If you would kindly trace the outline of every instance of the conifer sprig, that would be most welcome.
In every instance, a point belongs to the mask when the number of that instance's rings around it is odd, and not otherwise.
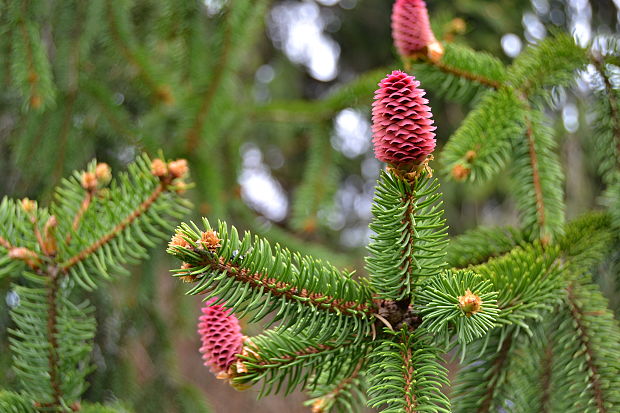
[[[413,333],[404,329],[396,332],[385,331],[389,338],[379,340],[370,354],[370,364],[367,377],[369,382],[368,397],[368,405],[372,407],[381,407],[381,412],[398,413],[412,413],[421,411],[450,413],[450,402],[440,389],[448,385],[447,374],[447,369],[439,364],[439,349],[431,346],[427,332],[423,329],[416,329]]]
[[[27,399],[32,401],[32,406],[41,411],[66,411],[79,409],[79,400],[86,387],[86,377],[91,371],[90,358],[95,327],[93,309],[86,301],[75,305],[71,293],[76,284],[89,290],[97,286],[93,273],[109,279],[111,269],[120,270],[122,264],[145,255],[145,247],[152,246],[170,217],[187,212],[187,204],[174,192],[186,186],[183,180],[188,168],[183,159],[166,164],[160,160],[150,161],[145,155],[130,166],[128,173],[122,174],[108,186],[112,178],[109,165],[92,163],[87,171],[75,173],[72,179],[65,180],[49,210],[38,206],[36,202],[26,199],[18,203],[5,198],[0,205],[0,222],[4,221],[0,235],[0,249],[3,267],[0,273],[4,275],[9,271],[24,270],[14,264],[21,261],[28,268],[22,272],[22,280],[13,284],[13,289],[20,301],[10,312],[17,328],[10,330],[10,346],[14,356],[13,366]],[[153,165],[164,165],[163,170]]]
[[[370,333],[374,308],[369,287],[353,279],[350,274],[338,270],[332,266],[310,257],[294,254],[276,244],[273,249],[268,241],[246,233],[241,241],[235,227],[228,229],[223,222],[219,224],[218,231],[214,232],[207,220],[203,218],[204,232],[193,225],[181,224],[167,251],[188,264],[176,271],[176,275],[196,284],[187,294],[207,294],[207,298],[217,296],[240,317],[251,312],[253,321],[259,321],[272,312],[277,312],[269,324],[281,321],[280,328],[291,328],[296,332],[306,331],[309,336],[316,336],[320,341],[336,337],[339,344],[355,334],[358,340]],[[218,245],[211,245],[200,240],[209,233],[217,234]],[[333,331],[323,327],[332,323],[340,327]]]
[[[375,232],[368,247],[370,254],[367,259],[367,270],[370,275],[370,282],[379,298],[395,300],[401,300],[412,296],[417,287],[430,277],[438,274],[444,266],[446,239],[446,229],[438,181],[429,177],[426,170],[412,182],[402,179],[390,172],[382,172],[377,185],[372,210],[374,218],[369,227]]]
[[[288,394],[298,387],[314,390],[319,383],[316,378],[326,375],[328,384],[338,377],[346,377],[359,374],[360,364],[369,351],[369,344],[351,340],[341,343],[334,341],[320,341],[303,332],[299,334],[286,330],[268,330],[264,334],[254,337],[247,343],[243,354],[241,354],[232,374],[232,383],[236,386],[247,386],[262,380],[260,396],[277,393],[284,388],[284,394]]]
[[[417,296],[417,303],[420,307],[420,313],[423,320],[421,326],[437,336],[439,342],[443,339],[447,345],[451,337],[449,333],[456,333],[458,343],[464,345],[482,336],[495,327],[495,322],[499,313],[497,302],[498,293],[492,290],[492,284],[487,280],[470,271],[459,271],[454,273],[448,269],[444,274],[433,278],[425,284]]]

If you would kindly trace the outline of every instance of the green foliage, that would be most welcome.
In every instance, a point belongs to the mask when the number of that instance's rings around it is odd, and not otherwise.
[[[444,43],[445,52],[438,65],[413,62],[412,71],[427,89],[432,91],[447,99],[463,103],[469,103],[474,101],[494,84],[502,84],[506,77],[506,70],[504,64],[497,58],[487,53],[473,50],[464,45],[453,43]],[[464,74],[471,74],[471,76],[461,76]]]
[[[438,191],[439,184],[436,179],[430,179],[425,172],[412,183],[406,181],[384,171],[379,179],[372,208],[374,219],[369,228],[376,233],[371,236],[372,241],[368,247],[369,255],[366,268],[370,276],[370,282],[380,298],[398,300],[408,297],[428,278],[438,274],[444,266],[446,239],[446,230],[442,206],[441,195]]]
[[[58,246],[57,260],[63,270],[68,272],[69,278],[88,290],[95,289],[98,278],[109,279],[112,273],[125,273],[122,264],[134,263],[146,256],[146,247],[153,247],[158,239],[164,239],[168,235],[160,229],[168,226],[167,219],[178,218],[187,212],[189,204],[166,190],[150,172],[151,162],[147,156],[142,156],[129,166],[127,172],[121,174],[113,181],[103,197],[93,197],[90,206],[83,216],[81,225],[77,230],[73,228],[72,220],[59,220],[58,232],[70,235],[69,242],[60,242]],[[58,217],[72,217],[78,214],[84,194],[80,181],[80,174],[76,173],[71,179],[63,180],[56,194],[56,202],[50,211]],[[80,257],[85,254],[84,258],[76,262],[74,257]],[[107,241],[99,246],[100,240]],[[121,230],[124,236],[117,236]]]
[[[10,329],[10,347],[13,353],[13,368],[25,395],[45,411],[63,412],[76,409],[87,386],[86,376],[92,372],[91,359],[95,329],[94,308],[82,296],[83,291],[75,286],[90,290],[97,286],[95,276],[110,278],[109,271],[122,269],[121,265],[146,256],[146,247],[155,246],[154,240],[164,235],[162,228],[168,226],[167,219],[187,212],[188,203],[180,199],[175,191],[181,180],[170,173],[159,178],[151,172],[151,161],[145,155],[128,167],[128,171],[112,181],[108,165],[91,163],[87,172],[75,173],[72,179],[65,180],[49,210],[38,206],[36,202],[25,199],[18,203],[5,198],[0,205],[0,218],[3,222],[0,238],[2,252],[3,276],[19,269],[22,277],[13,276],[12,292],[17,300],[10,313],[16,327]],[[110,411],[102,407],[98,411]]]
[[[431,346],[426,330],[418,328],[413,333],[404,329],[398,332],[385,331],[391,339],[380,339],[370,355],[370,366],[368,371],[369,395],[368,405],[372,407],[383,406],[382,412],[398,413],[408,411],[450,412],[450,403],[448,399],[440,390],[443,386],[448,386],[447,369],[440,365],[440,349]]]
[[[477,265],[497,256],[505,254],[517,246],[524,246],[526,242],[521,231],[510,227],[477,227],[458,236],[451,239],[447,249],[446,260],[449,266],[457,268],[465,268],[471,265]]]
[[[501,330],[495,330],[483,340],[474,341],[469,347],[466,358],[453,386],[452,398],[453,402],[453,412],[493,412],[509,408],[507,396],[511,390],[507,378],[509,372],[514,371],[516,341],[520,338],[515,337],[513,327]],[[526,339],[521,335],[520,340]]]
[[[14,246],[18,243],[32,250],[37,246],[36,238],[31,226],[23,209],[18,203],[11,199],[4,197],[0,203],[0,238],[6,242],[0,242],[0,279],[3,277],[19,274],[24,266],[22,261],[11,259],[8,255],[9,246]]]
[[[36,411],[31,400],[19,394],[13,392],[0,390],[0,411],[7,413],[36,413]]]
[[[10,330],[11,349],[14,354],[13,368],[23,387],[33,399],[43,404],[58,405],[66,409],[79,399],[86,387],[85,377],[92,371],[89,362],[95,330],[95,322],[92,308],[87,301],[76,305],[69,300],[69,290],[58,287],[58,281],[45,276],[29,273],[23,273],[33,287],[14,286],[14,291],[19,297],[20,301],[18,306],[12,310],[11,316],[17,327]],[[49,308],[51,300],[53,307]]]
[[[323,262],[282,248],[277,244],[273,247],[266,240],[246,234],[241,240],[235,227],[228,229],[224,223],[219,223],[217,235],[222,245],[214,252],[201,242],[202,231],[193,225],[183,223],[176,231],[187,242],[187,246],[171,243],[167,251],[181,260],[190,264],[191,268],[175,270],[177,277],[188,277],[197,284],[186,294],[207,294],[206,299],[216,296],[240,316],[252,312],[251,322],[260,321],[271,312],[278,311],[268,324],[281,321],[280,329],[291,329],[295,334],[304,331],[310,337],[315,337],[320,341],[335,339],[339,344],[355,334],[359,340],[370,331],[369,308],[372,304],[370,290],[366,284],[355,281],[350,273],[342,272]],[[213,231],[208,221],[203,218],[204,232]],[[337,330],[324,329],[324,325],[339,325]]]
[[[620,364],[617,359],[620,349],[620,330],[612,314],[607,308],[607,302],[601,295],[598,287],[583,281],[570,284],[566,291],[564,301],[558,308],[553,317],[544,322],[544,328],[537,329],[535,338],[528,346],[518,349],[515,357],[518,364],[510,376],[513,391],[509,397],[515,404],[515,412],[552,411],[582,411],[587,412],[612,411],[619,402],[618,384]]]
[[[541,88],[565,86],[574,81],[574,72],[587,64],[588,60],[588,51],[576,44],[572,36],[566,33],[557,33],[553,36],[544,39],[535,46],[531,46],[518,56],[508,70],[508,78],[511,85],[526,95],[531,97],[542,94]]]
[[[493,291],[498,291],[497,304],[501,311],[497,320],[497,324],[515,325],[520,328],[514,329],[515,335],[521,329],[531,334],[530,323],[539,322],[542,318],[544,313],[552,309],[554,305],[558,303],[561,289],[564,283],[562,272],[563,267],[559,249],[555,246],[544,247],[537,242],[525,248],[517,247],[508,254],[488,261],[487,263],[472,267],[471,270],[491,282]]]
[[[310,156],[306,163],[302,182],[296,192],[292,209],[291,225],[298,231],[314,232],[320,220],[318,214],[321,209],[325,210],[329,208],[332,199],[338,187],[339,175],[333,159],[334,153],[329,141],[329,129],[324,125],[319,125],[313,130],[310,140]]]
[[[439,339],[443,338],[447,344],[452,334],[456,334],[458,343],[463,345],[483,336],[494,327],[499,311],[497,304],[498,293],[492,290],[491,283],[471,271],[458,271],[454,273],[449,270],[443,274],[430,280],[421,290],[418,296],[418,303],[423,321],[421,327],[436,335]],[[471,314],[466,312],[459,304],[461,297],[466,295],[466,291],[472,293],[480,299],[480,309]]]
[[[555,150],[555,143],[550,128],[544,123],[542,114],[530,111],[525,140],[522,136],[514,137],[514,160],[511,168],[513,178],[512,185],[518,208],[520,213],[521,223],[529,239],[542,239],[548,241],[563,231],[564,219],[564,192],[562,186],[557,183],[564,182],[564,176],[559,161],[559,157]]]
[[[361,411],[367,402],[366,391],[367,393],[367,385],[366,380],[362,371],[365,363],[360,360],[353,371],[348,374],[340,374],[333,378],[329,371],[323,373],[319,376],[314,378],[313,387],[308,392],[311,399],[305,402],[304,405],[310,405],[314,408],[321,408],[325,411],[332,411],[338,413],[344,413]],[[349,371],[349,368],[344,368],[343,371]]]
[[[298,387],[307,387],[315,392],[321,380],[325,383],[332,383],[338,378],[348,377],[358,370],[356,366],[361,363],[368,352],[368,344],[352,340],[342,343],[333,340],[327,341],[314,339],[312,335],[282,329],[278,331],[268,330],[263,334],[252,338],[246,350],[247,354],[240,356],[244,366],[248,371],[232,380],[235,385],[253,384],[262,379],[261,396],[279,392],[284,385],[284,394],[288,394]]]
[[[494,92],[487,92],[476,108],[470,112],[459,128],[452,136],[441,153],[441,157],[444,173],[451,174],[456,179],[480,183],[484,182],[494,177],[505,168],[512,155],[512,140],[522,136],[525,129],[526,107],[513,89],[503,88]],[[466,169],[465,176],[460,177],[454,169],[458,165]]]

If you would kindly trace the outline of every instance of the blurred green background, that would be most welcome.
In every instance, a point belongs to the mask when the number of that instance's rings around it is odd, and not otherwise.
[[[370,105],[376,84],[389,71],[402,68],[393,49],[390,32],[391,1],[371,0],[315,0],[299,1],[231,0],[179,1],[141,0],[39,1],[3,0],[0,8],[0,195],[50,202],[59,179],[96,157],[119,171],[142,150],[155,157],[161,148],[168,158],[187,157],[195,187],[186,194],[195,204],[193,219],[206,215],[210,220],[223,219],[301,252],[326,258],[338,266],[355,269],[362,275],[373,185],[382,165],[374,159],[370,142]],[[239,393],[215,379],[200,360],[195,330],[200,302],[196,297],[184,297],[184,287],[168,276],[173,265],[160,245],[143,266],[130,268],[132,276],[119,278],[90,296],[97,308],[98,330],[93,360],[96,366],[86,398],[95,401],[121,400],[139,412],[195,412],[211,410],[215,412],[302,412],[302,393],[285,398],[272,396],[257,402],[255,389]],[[487,51],[509,62],[524,48],[556,30],[570,31],[584,44],[618,31],[619,6],[613,0],[458,0],[429,0],[428,5],[437,36]],[[596,207],[601,189],[589,142],[591,88],[585,71],[572,89],[558,89],[548,113],[555,126],[566,176],[567,218]],[[450,233],[457,234],[479,225],[516,224],[516,213],[505,181],[500,179],[483,187],[443,182]],[[439,148],[458,126],[471,107],[439,99],[431,90],[427,92],[433,109]],[[9,280],[0,280],[0,387],[14,387],[6,336],[10,298]],[[602,282],[617,309],[616,285],[604,278]],[[257,331],[255,326],[248,326],[247,335]]]

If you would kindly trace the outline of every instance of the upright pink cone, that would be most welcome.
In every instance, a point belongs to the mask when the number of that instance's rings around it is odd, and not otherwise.
[[[216,297],[207,301],[202,309],[203,315],[199,317],[198,332],[201,338],[202,345],[200,349],[205,366],[209,366],[214,373],[226,372],[236,359],[236,355],[242,352],[243,338],[238,319],[232,314],[232,310],[219,305],[212,305],[216,301]]]
[[[393,6],[391,22],[392,32],[393,39],[398,52],[402,56],[411,56],[417,54],[427,54],[427,48],[432,45],[437,45],[438,43],[431,29],[426,5],[423,0],[397,0]]]
[[[431,109],[427,106],[428,100],[424,98],[425,91],[419,88],[420,83],[412,76],[400,71],[394,71],[379,83],[379,88],[375,93],[372,111],[372,129],[375,154],[378,159],[400,169],[406,169],[422,163],[435,148],[436,144]]]

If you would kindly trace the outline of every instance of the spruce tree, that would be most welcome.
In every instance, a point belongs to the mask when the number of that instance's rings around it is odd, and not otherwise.
[[[261,237],[240,233],[225,223],[180,224],[167,250],[183,262],[173,275],[192,285],[187,294],[205,296],[205,314],[199,325],[204,358],[218,376],[240,389],[261,382],[261,395],[301,388],[308,390],[313,412],[359,411],[364,404],[386,412],[459,412],[525,411],[613,412],[620,406],[620,329],[598,287],[592,280],[592,270],[618,246],[614,176],[618,173],[616,90],[609,74],[616,72],[616,48],[610,45],[605,52],[577,45],[570,36],[558,33],[523,52],[509,67],[494,57],[451,43],[435,39],[423,0],[396,0],[392,16],[393,37],[404,66],[427,87],[450,99],[473,101],[477,104],[437,156],[442,173],[453,180],[482,184],[508,170],[520,216],[519,228],[479,228],[448,242],[439,186],[433,175],[434,125],[418,79],[396,70],[380,81],[373,105],[373,140],[376,157],[387,164],[375,187],[371,241],[366,262],[367,276],[358,277],[313,257],[292,252]],[[594,135],[600,153],[602,178],[607,182],[606,211],[587,214],[571,222],[565,222],[562,169],[545,112],[553,89],[570,85],[576,72],[589,64],[598,69],[601,120]],[[441,355],[454,350],[462,363],[455,382],[450,387]],[[249,322],[264,322],[265,333],[254,337],[242,337],[237,319],[247,317]]]

